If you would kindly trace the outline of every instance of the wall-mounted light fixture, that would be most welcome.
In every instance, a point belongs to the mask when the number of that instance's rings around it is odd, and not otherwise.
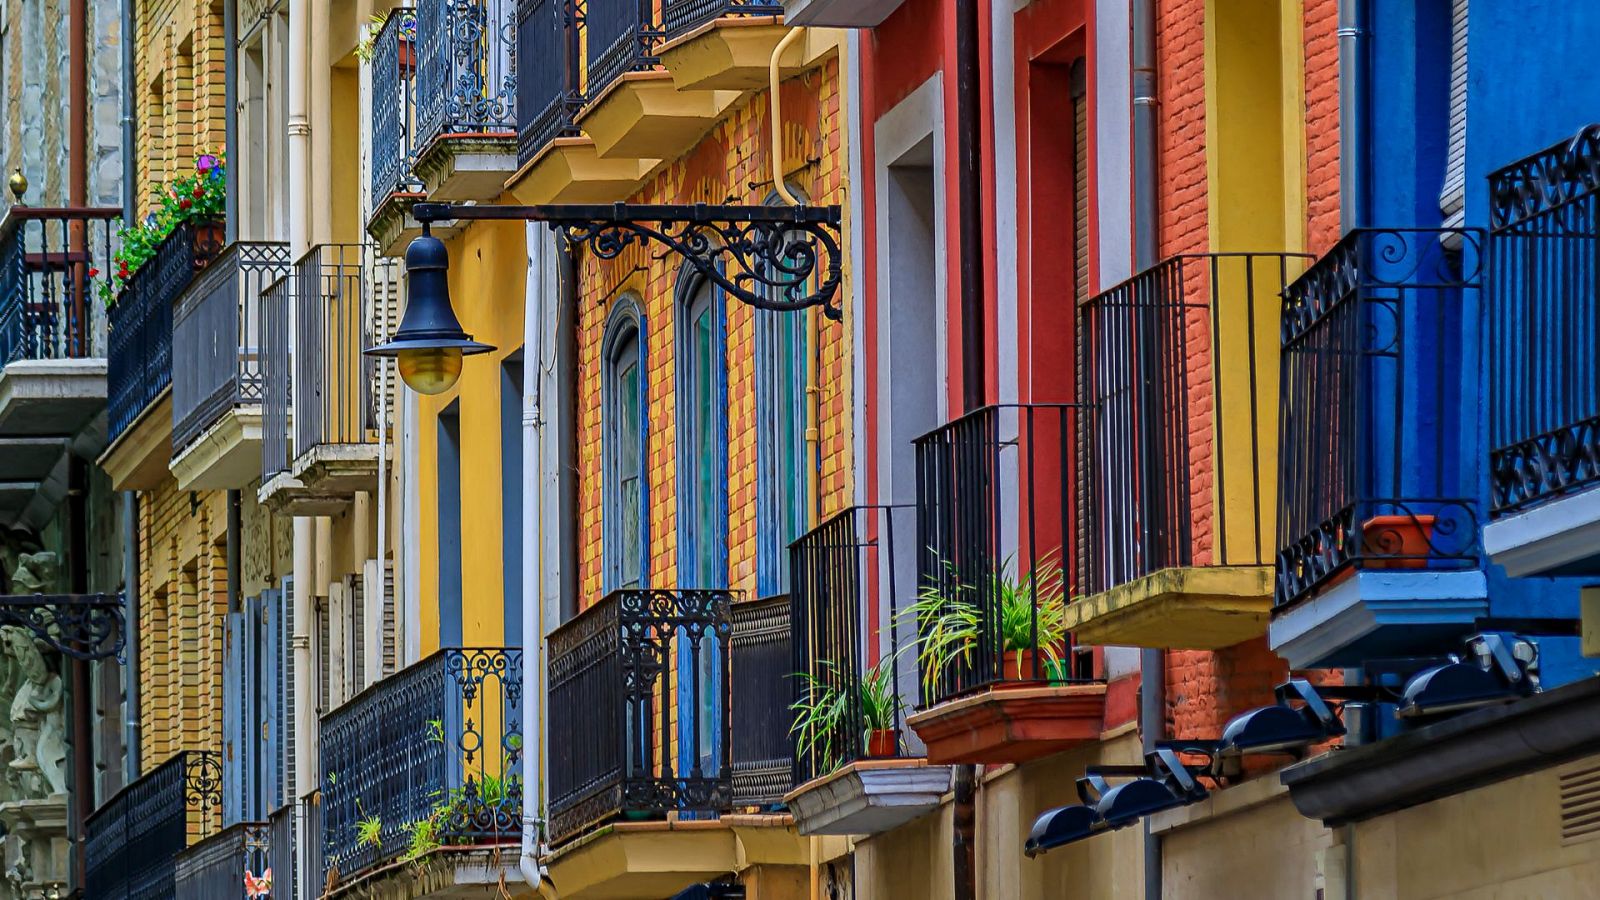
[[[1225,725],[1218,749],[1220,754],[1231,755],[1295,751],[1330,738],[1345,735],[1345,729],[1340,719],[1306,679],[1292,679],[1276,688],[1276,704],[1253,709],[1235,716]]]
[[[464,356],[491,352],[494,346],[477,342],[463,330],[453,310],[448,288],[448,252],[443,242],[431,234],[425,226],[424,233],[413,240],[407,249],[405,259],[408,294],[406,309],[399,327],[390,342],[364,351],[367,356],[397,358],[400,375],[405,384],[417,393],[433,395],[449,390],[459,380]]]

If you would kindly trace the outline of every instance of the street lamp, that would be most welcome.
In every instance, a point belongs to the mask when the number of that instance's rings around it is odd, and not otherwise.
[[[408,387],[421,394],[435,395],[449,390],[459,380],[464,356],[490,352],[497,348],[473,340],[462,328],[452,308],[448,286],[448,252],[443,242],[424,229],[424,233],[413,240],[407,249],[405,259],[408,288],[407,306],[399,327],[390,342],[364,351],[367,356],[396,358],[401,378]]]

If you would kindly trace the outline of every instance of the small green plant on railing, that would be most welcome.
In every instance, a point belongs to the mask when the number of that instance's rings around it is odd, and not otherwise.
[[[998,608],[997,627],[1001,653],[1015,652],[1014,672],[1001,672],[1022,679],[1025,674],[1027,652],[1037,652],[1045,656],[1047,670],[1060,671],[1060,648],[1066,637],[1066,596],[1063,570],[1053,551],[1043,557],[1034,572],[1013,576],[1013,559],[1009,556],[991,571],[990,592]],[[915,647],[925,689],[931,694],[941,674],[959,662],[970,660],[980,641],[983,622],[976,586],[962,579],[953,563],[940,561],[947,574],[942,583],[924,583],[913,605],[902,614],[913,617],[918,637],[909,647]]]
[[[381,14],[369,15],[369,23],[364,36],[355,48],[355,54],[362,63],[370,63],[374,55],[376,38],[386,23],[388,16]],[[414,14],[406,13],[401,15],[399,26],[400,40],[408,42],[415,40],[416,19]]]
[[[120,228],[118,235],[118,249],[113,258],[114,271],[98,285],[102,299],[108,308],[113,305],[133,274],[154,257],[161,244],[179,225],[189,221],[214,220],[224,214],[226,201],[226,157],[223,151],[201,153],[196,157],[194,170],[163,185],[152,186],[153,208],[139,225]],[[90,269],[90,278],[99,277],[98,269]]]
[[[867,742],[872,732],[892,732],[897,728],[899,714],[904,706],[895,695],[893,657],[885,657],[866,670],[853,687],[834,661],[818,660],[818,672],[797,673],[807,686],[803,696],[790,706],[796,717],[791,729],[801,755],[814,757],[818,762],[820,771],[830,772],[842,765],[844,748],[836,744],[837,737],[852,728],[861,732],[863,742]],[[850,724],[850,690],[855,689],[859,720]]]

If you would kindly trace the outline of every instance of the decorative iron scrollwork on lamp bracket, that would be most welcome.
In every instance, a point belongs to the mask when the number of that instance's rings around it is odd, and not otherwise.
[[[412,207],[412,216],[423,225],[450,220],[514,220],[544,222],[559,230],[571,245],[586,247],[600,259],[614,259],[635,246],[660,246],[664,256],[678,256],[710,282],[747,305],[765,310],[794,311],[820,306],[827,317],[837,321],[843,317],[836,299],[842,279],[841,211],[839,206],[651,205],[630,204],[513,206],[509,205],[475,205],[421,202]]]
[[[26,628],[38,639],[67,656],[82,660],[120,658],[125,642],[123,601],[119,594],[56,595],[34,594],[30,595],[0,595],[0,626],[18,626]]]

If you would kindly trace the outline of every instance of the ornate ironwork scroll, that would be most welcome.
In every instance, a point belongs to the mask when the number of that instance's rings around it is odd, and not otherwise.
[[[115,594],[59,595],[30,595],[0,595],[0,626],[9,625],[24,627],[55,650],[74,658],[86,660],[103,659],[120,656],[125,640],[123,596]]]
[[[830,319],[840,320],[843,312],[835,301],[842,279],[841,214],[839,206],[792,207],[721,205],[592,205],[480,206],[419,202],[411,213],[421,223],[463,219],[538,220],[559,229],[572,245],[584,247],[601,259],[614,259],[633,247],[652,246],[693,266],[700,275],[743,303],[765,310],[790,311],[819,306]]]

